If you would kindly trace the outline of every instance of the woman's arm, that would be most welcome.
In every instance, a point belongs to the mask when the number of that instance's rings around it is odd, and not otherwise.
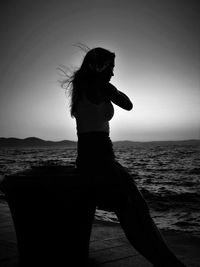
[[[116,87],[109,83],[106,87],[106,94],[110,101],[111,101],[115,104],[124,109],[129,111],[130,110],[133,108],[133,105],[129,98],[125,94],[118,90],[117,89]]]

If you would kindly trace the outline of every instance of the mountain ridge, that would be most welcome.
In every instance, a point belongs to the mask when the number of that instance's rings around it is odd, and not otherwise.
[[[29,147],[46,146],[59,146],[76,147],[77,143],[77,141],[66,140],[54,141],[49,140],[45,140],[35,137],[28,137],[23,139],[12,137],[8,138],[2,137],[0,137],[0,147],[21,147],[25,146],[26,147],[31,146]],[[200,145],[200,140],[198,139],[190,139],[188,140],[180,140],[152,141],[135,141],[127,140],[113,141],[113,145],[116,146],[123,146],[127,147],[130,146],[146,144],[151,145],[159,145],[180,144],[193,144]]]
[[[45,140],[35,137],[28,137],[23,139],[10,137],[12,138],[0,138],[0,147],[11,147],[32,146],[30,147],[37,146],[66,146],[71,147],[76,146],[76,141],[65,140],[57,141],[53,141]]]

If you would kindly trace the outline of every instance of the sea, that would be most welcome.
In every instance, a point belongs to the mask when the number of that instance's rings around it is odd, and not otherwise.
[[[153,142],[151,143],[137,143],[133,145],[114,145],[114,151],[117,159],[129,172],[132,176],[147,202],[149,206],[151,215],[157,225],[160,229],[181,231],[200,237],[200,142],[166,142],[161,143]],[[0,175],[7,175],[15,173],[37,165],[74,165],[77,154],[76,147],[46,146],[44,147],[0,147]],[[97,209],[95,215],[95,219],[108,222],[119,223],[115,213]],[[4,195],[0,190],[0,203],[5,203]]]

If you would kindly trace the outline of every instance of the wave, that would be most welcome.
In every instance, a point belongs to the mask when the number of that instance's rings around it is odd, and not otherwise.
[[[141,192],[146,200],[153,210],[165,211],[168,210],[177,210],[182,211],[184,208],[184,210],[189,212],[194,211],[200,211],[199,202],[200,204],[200,193],[196,192],[191,192],[175,193],[171,193],[169,192],[164,194],[160,193],[154,193],[142,187]]]

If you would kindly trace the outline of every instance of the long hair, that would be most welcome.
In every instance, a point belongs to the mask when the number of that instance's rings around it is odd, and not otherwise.
[[[95,90],[95,86],[92,86],[101,79],[103,73],[107,71],[110,65],[114,63],[115,54],[101,47],[97,47],[89,50],[86,54],[79,69],[75,71],[69,76],[65,71],[66,77],[61,83],[63,88],[69,91],[69,94],[71,98],[70,109],[71,116],[74,117],[75,115],[78,101],[81,99],[83,92],[89,89]]]

